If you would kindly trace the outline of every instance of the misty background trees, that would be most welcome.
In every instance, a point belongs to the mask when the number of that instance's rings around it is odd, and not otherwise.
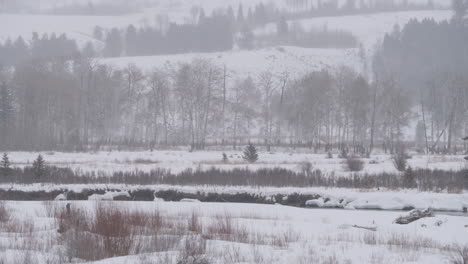
[[[208,15],[203,8],[193,6],[185,22],[175,23],[163,14],[156,15],[154,23],[146,22],[139,26],[129,25],[124,28],[108,28],[96,27],[93,32],[83,33],[90,36],[90,41],[83,47],[78,47],[76,40],[68,39],[65,34],[58,36],[54,34],[40,36],[34,32],[32,37],[22,36],[16,39],[7,39],[0,43],[0,57],[3,65],[15,65],[28,59],[57,56],[70,58],[77,55],[78,51],[91,57],[102,56],[107,57],[136,56],[201,52],[228,51],[234,48],[249,49],[281,45],[291,45],[312,48],[356,48],[359,44],[355,36],[345,31],[335,31],[326,29],[302,28],[298,23],[291,23],[287,21],[326,16],[340,16],[404,10],[429,10],[435,8],[430,0],[423,4],[411,4],[389,0],[349,0],[343,5],[339,5],[337,0],[321,1],[314,5],[315,0],[287,0],[287,10],[271,4],[259,3],[253,6],[245,7],[241,5],[215,9]],[[130,7],[127,1],[116,1],[115,3],[57,4],[44,11],[28,1],[20,1],[2,0],[0,4],[0,12],[41,12],[66,15],[120,15],[137,11],[141,8],[152,6],[150,2],[135,1]],[[254,34],[255,29],[264,27],[269,24],[276,25],[273,31],[265,35]]]
[[[259,5],[253,10],[247,11],[241,6],[207,16],[202,9],[193,9],[193,23],[179,25],[167,23],[165,27],[148,27],[140,28],[130,25],[124,29],[95,29],[93,35],[103,43],[102,51],[90,44],[79,48],[75,41],[64,36],[34,34],[29,42],[20,37],[14,41],[8,40],[0,46],[0,147],[6,150],[41,150],[45,149],[78,150],[142,147],[152,149],[159,146],[188,145],[193,150],[203,149],[213,144],[236,147],[252,142],[270,149],[275,146],[307,147],[312,149],[329,151],[335,149],[368,155],[377,147],[393,153],[403,144],[414,140],[403,137],[412,120],[419,120],[416,135],[417,148],[423,152],[455,152],[464,147],[458,139],[467,133],[467,104],[468,34],[465,4],[456,5],[453,20],[438,23],[432,20],[412,21],[402,28],[397,27],[384,38],[373,59],[371,76],[364,76],[347,67],[310,72],[301,77],[288,71],[280,74],[264,70],[259,75],[238,76],[224,65],[218,65],[208,60],[196,59],[189,63],[145,71],[132,64],[120,69],[97,62],[94,58],[101,52],[106,56],[161,54],[200,51],[218,51],[232,49],[233,45],[240,45],[244,48],[254,48],[257,40],[251,29],[252,23],[267,23],[275,8]],[[288,39],[295,31],[287,22],[287,16],[279,16],[277,24],[277,39]],[[290,2],[299,6],[301,2]]]

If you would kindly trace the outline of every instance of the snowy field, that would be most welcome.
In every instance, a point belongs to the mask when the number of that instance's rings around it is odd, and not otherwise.
[[[242,151],[224,151],[227,155],[229,160],[226,164],[222,162],[222,151],[203,151],[195,152],[172,150],[165,151],[149,151],[129,152],[123,151],[79,153],[47,152],[38,153],[30,152],[14,152],[8,153],[13,166],[21,167],[30,166],[39,154],[43,155],[47,165],[70,168],[74,170],[89,171],[98,171],[111,173],[117,171],[149,171],[155,169],[167,169],[176,174],[187,169],[209,169],[213,167],[227,170],[235,168],[247,168],[253,170],[264,168],[283,168],[299,172],[305,162],[310,162],[314,168],[330,175],[341,176],[352,175],[345,167],[345,160],[340,158],[335,153],[330,160],[326,154],[311,154],[311,152],[289,151],[285,150],[280,152],[259,152],[259,161],[253,164],[248,163],[242,159]],[[466,168],[464,156],[437,156],[413,155],[407,164],[413,168],[450,170],[458,171]],[[379,173],[384,172],[397,173],[390,155],[377,154],[368,159],[362,159],[365,163],[362,173]]]
[[[392,222],[403,213],[396,212],[354,211],[323,209],[303,209],[273,205],[220,204],[153,202],[121,202],[117,203],[75,202],[71,204],[71,210],[66,214],[64,202],[9,202],[2,205],[2,218],[0,224],[0,259],[5,263],[54,263],[90,263],[90,257],[100,261],[92,263],[224,263],[296,263],[301,264],[364,263],[387,264],[412,263],[436,264],[445,263],[460,263],[462,248],[468,244],[468,217],[439,215],[421,219],[407,225],[399,225]],[[207,262],[188,262],[194,259]],[[87,250],[85,254],[76,250]]]
[[[182,63],[189,63],[196,59],[207,59],[216,65],[221,66],[226,66],[232,76],[238,78],[251,76],[255,79],[260,73],[268,71],[278,75],[288,73],[290,77],[299,77],[311,71],[318,70],[328,70],[332,72],[339,66],[345,66],[361,71],[357,49],[310,49],[286,46],[287,47],[275,47],[249,51],[244,50],[212,53],[196,53],[172,55],[129,57],[102,59],[97,59],[97,62],[114,66],[118,68],[125,68],[131,63],[147,71],[157,68],[176,68]],[[233,77],[228,80],[233,81]]]

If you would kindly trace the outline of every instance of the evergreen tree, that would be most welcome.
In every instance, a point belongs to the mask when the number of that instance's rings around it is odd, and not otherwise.
[[[244,17],[244,13],[242,4],[240,4],[238,8],[237,17],[237,21],[240,25],[241,24],[243,23],[245,18]]]
[[[258,159],[258,155],[257,150],[254,145],[250,143],[249,145],[245,147],[243,157],[244,160],[249,162],[251,163],[255,163]]]
[[[278,36],[283,37],[287,36],[289,32],[289,29],[288,24],[285,18],[283,17],[281,17],[277,24],[277,30]]]
[[[92,58],[97,56],[97,53],[92,42],[87,42],[85,46],[82,51],[82,55],[87,58]]]
[[[107,35],[105,43],[104,55],[108,57],[117,57],[121,55],[122,53],[123,47],[121,35],[118,29],[117,28],[113,28],[109,34]]]
[[[104,36],[102,27],[96,26],[93,31],[93,37],[98,40],[101,40],[102,41]]]
[[[199,24],[204,22],[206,18],[205,12],[203,8],[201,8],[199,14],[199,18],[198,22]]]
[[[403,178],[403,186],[407,188],[413,188],[417,187],[417,183],[416,181],[414,172],[411,166],[408,166],[404,173]]]
[[[466,16],[468,8],[468,1],[466,0],[452,0],[452,6],[454,13],[454,18],[453,16],[454,21],[458,24],[463,24],[466,20]]]
[[[126,55],[130,56],[134,56],[137,55],[138,51],[137,32],[136,28],[132,25],[128,26],[125,37],[125,41]]]
[[[45,171],[45,162],[42,156],[40,155],[39,154],[37,158],[33,163],[33,168],[34,176],[39,179],[44,175]]]
[[[9,175],[11,168],[10,169],[11,164],[8,157],[7,153],[5,153],[4,152],[3,157],[0,163],[0,172],[2,177],[5,177]]]

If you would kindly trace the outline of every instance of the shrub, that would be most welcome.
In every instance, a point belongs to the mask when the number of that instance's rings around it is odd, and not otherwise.
[[[128,222],[131,218],[130,213],[126,210],[120,210],[112,206],[104,206],[101,204],[97,204],[95,212],[95,220],[92,225],[91,229],[93,233],[101,235],[103,238],[103,242],[104,250],[107,256],[107,257],[122,256],[129,255],[132,247],[132,243],[134,239],[132,236],[132,229]]]
[[[200,222],[198,213],[196,211],[192,211],[190,218],[188,220],[188,230],[191,232],[197,233],[201,233],[203,228],[201,222]]]
[[[252,144],[250,143],[249,145],[245,147],[243,155],[243,159],[251,163],[255,163],[258,159],[258,155],[256,147]]]
[[[0,201],[0,222],[8,222],[10,218],[10,212],[9,212],[8,208],[3,201]]]
[[[392,160],[395,167],[398,171],[403,172],[406,170],[408,156],[403,150],[398,152],[392,156]]]
[[[340,158],[344,159],[348,158],[348,150],[346,148],[342,148],[341,151],[341,152],[339,156]]]
[[[229,160],[226,153],[222,153],[222,162],[224,163],[228,163],[229,161]]]
[[[349,171],[353,172],[357,172],[362,171],[364,167],[364,163],[359,157],[355,156],[350,156],[346,158],[346,163]]]
[[[313,167],[312,163],[308,161],[303,161],[305,162],[302,162],[300,166],[301,166],[301,172],[306,175],[308,176],[312,174]]]
[[[182,246],[177,262],[179,264],[208,264],[211,262],[207,259],[206,254],[206,240],[202,236],[198,235],[189,235],[185,237]]]
[[[456,253],[452,256],[451,263],[454,264],[468,264],[468,246],[464,246],[466,247],[459,247],[456,249]]]

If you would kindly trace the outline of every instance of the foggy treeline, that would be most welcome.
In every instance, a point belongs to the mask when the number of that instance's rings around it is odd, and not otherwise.
[[[269,23],[275,21],[279,16],[287,14],[289,20],[299,15],[303,17],[344,15],[368,13],[383,12],[389,12],[403,10],[416,10],[438,8],[435,4],[433,0],[428,0],[424,3],[412,3],[406,0],[397,1],[393,0],[347,0],[342,4],[337,0],[283,0],[286,4],[287,10],[275,7],[274,1],[269,2],[267,5],[261,4],[251,10],[245,8],[245,16],[247,17],[249,13],[253,13],[259,8],[263,6],[267,6],[267,15]],[[0,12],[23,12],[40,13],[62,15],[120,15],[138,12],[145,8],[157,7],[161,4],[159,0],[135,0],[130,3],[122,0],[104,1],[70,1],[66,2],[54,1],[44,7],[44,0],[2,0],[0,3]]]
[[[386,36],[382,46],[374,57],[371,76],[362,76],[345,66],[331,71],[312,72],[300,77],[291,72],[276,74],[267,69],[255,76],[238,76],[227,67],[200,59],[173,68],[163,67],[146,72],[133,65],[120,69],[101,64],[84,52],[80,52],[64,37],[36,38],[28,49],[33,54],[44,54],[12,67],[2,66],[0,80],[0,146],[4,149],[53,149],[76,150],[113,146],[150,148],[167,145],[190,145],[193,150],[202,149],[213,144],[222,144],[236,147],[249,141],[269,147],[279,145],[302,146],[328,150],[340,148],[368,154],[377,147],[393,152],[404,139],[403,135],[414,113],[422,116],[417,133],[418,148],[422,151],[455,151],[461,135],[465,135],[467,126],[467,46],[466,5],[455,9],[455,16],[451,21],[438,23],[428,20],[421,22],[412,21],[402,29],[395,28],[394,32]],[[78,53],[71,58],[54,54],[52,42]]]
[[[205,14],[204,8],[193,7],[190,12],[190,20],[180,24],[171,22],[167,16],[159,15],[155,17],[155,25],[136,26],[130,25],[126,28],[106,28],[96,27],[92,35],[94,41],[86,44],[82,51],[90,56],[102,56],[109,57],[169,54],[192,52],[207,52],[231,50],[235,46],[244,49],[278,45],[292,45],[313,48],[354,48],[358,46],[358,41],[351,33],[340,31],[329,31],[325,29],[304,29],[297,23],[290,24],[285,21],[319,16],[370,13],[386,11],[421,9],[430,9],[435,8],[431,0],[422,5],[412,4],[405,2],[398,3],[386,0],[361,1],[349,0],[340,6],[336,0],[324,1],[288,0],[287,4],[291,7],[292,12],[281,9],[272,4],[259,3],[253,7],[245,8],[242,5],[214,10],[212,14]],[[45,35],[39,36],[35,33],[30,42],[24,40],[30,36],[23,36],[13,40],[9,38],[0,44],[0,57],[5,58],[2,63],[8,65],[13,65],[26,59],[49,56],[61,56],[69,58],[75,56],[78,48],[74,40],[67,39],[66,35],[57,36],[53,35]],[[90,2],[83,6],[75,4],[55,8],[55,13],[61,10],[67,14],[71,14],[74,9],[78,15],[89,9],[88,16],[93,14],[101,9],[108,11],[119,10],[120,5],[127,7],[129,3],[121,2],[112,3],[113,8],[109,8],[109,3],[94,4]],[[271,23],[276,24],[276,33],[258,36],[253,33],[254,28]],[[12,10],[15,5],[20,9],[28,5],[20,1],[16,3],[4,1],[3,5],[5,10]],[[48,50],[48,53],[34,52]]]

